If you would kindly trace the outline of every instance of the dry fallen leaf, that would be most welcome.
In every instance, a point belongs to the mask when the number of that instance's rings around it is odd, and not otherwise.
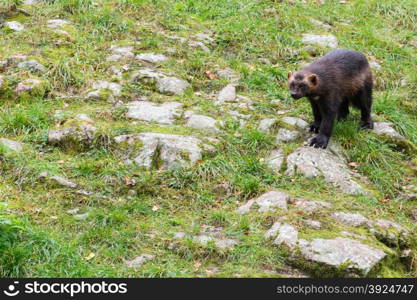
[[[203,73],[211,80],[216,80],[220,79],[209,70],[208,70]]]
[[[125,179],[125,185],[130,186],[136,185],[135,184],[135,180],[126,176],[125,175],[124,181]]]
[[[91,252],[90,252],[88,256],[85,257],[85,260],[90,260],[95,257],[95,253]]]
[[[388,203],[392,200],[386,198],[385,199],[381,199],[380,202],[383,203]]]
[[[152,211],[154,211],[154,212],[159,210],[161,208],[159,206],[155,205],[152,207]]]
[[[356,162],[350,162],[347,164],[351,167],[357,167],[358,165],[358,163]]]

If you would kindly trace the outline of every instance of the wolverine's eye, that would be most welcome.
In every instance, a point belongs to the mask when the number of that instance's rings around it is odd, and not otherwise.
[[[295,85],[294,82],[291,82],[290,84],[290,88],[294,88]]]

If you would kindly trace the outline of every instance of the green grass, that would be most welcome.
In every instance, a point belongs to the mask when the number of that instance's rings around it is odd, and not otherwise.
[[[356,210],[371,218],[387,218],[415,231],[415,222],[409,216],[416,203],[398,201],[405,185],[417,184],[415,153],[371,133],[358,130],[359,113],[355,112],[336,126],[333,137],[344,149],[349,161],[357,163],[356,171],[367,180],[373,196],[352,196],[343,194],[319,178],[290,177],[282,173],[276,174],[267,168],[263,160],[274,147],[274,136],[261,133],[256,129],[260,119],[277,117],[277,111],[288,110],[287,115],[312,120],[311,112],[307,100],[290,100],[286,85],[286,74],[330,50],[325,48],[306,46],[300,42],[302,33],[332,34],[336,36],[340,47],[357,50],[381,63],[382,68],[375,71],[374,112],[378,121],[390,121],[412,144],[417,145],[417,77],[415,72],[417,29],[415,4],[413,0],[352,0],[344,4],[331,0],[320,6],[315,1],[185,0],[181,1],[167,0],[45,0],[36,6],[24,6],[31,16],[24,16],[14,9],[14,0],[0,3],[0,12],[6,20],[18,20],[26,27],[24,32],[13,32],[0,28],[0,61],[15,55],[26,55],[41,62],[49,70],[37,75],[9,64],[1,73],[7,83],[0,91],[0,136],[26,143],[20,155],[0,148],[0,200],[3,205],[0,220],[0,277],[91,277],[102,276],[186,277],[209,276],[278,277],[287,268],[286,251],[263,241],[263,234],[279,217],[288,213],[240,215],[233,212],[242,202],[272,189],[287,191],[293,196],[332,202],[334,210]],[[130,121],[124,117],[125,109],[108,102],[84,100],[93,80],[121,81],[109,68],[130,66],[123,74],[124,79],[144,65],[137,61],[106,62],[110,45],[131,45],[135,54],[146,52],[164,53],[171,59],[159,65],[159,70],[189,81],[194,88],[183,96],[166,96],[158,94],[152,87],[138,82],[123,84],[122,102],[144,96],[155,102],[180,101],[185,107],[226,122],[214,153],[207,155],[195,167],[151,171],[124,165],[112,138],[116,135],[149,131],[201,136],[200,132],[186,127],[181,119],[169,127]],[[239,93],[253,99],[254,110],[236,109],[241,113],[251,113],[244,129],[205,97],[194,93],[210,94],[219,91],[227,80],[210,80],[203,72],[229,67],[241,74]],[[47,144],[47,131],[61,126],[62,119],[71,119],[84,112],[94,119],[100,134],[91,147],[70,152]],[[225,251],[187,241],[174,248],[170,247],[175,231],[198,232],[202,225],[222,227],[228,235],[241,241],[231,251]],[[206,31],[212,32],[216,43],[209,53],[165,37],[171,35],[187,38]],[[36,76],[44,80],[48,87],[42,95],[15,96],[13,90],[17,83]],[[73,190],[41,182],[37,176],[44,171],[64,177],[78,184],[79,188],[92,192],[91,196],[80,195]],[[416,272],[401,265],[385,265],[379,276],[416,276]],[[156,258],[137,269],[128,269],[123,262],[143,253],[155,254]],[[46,24],[48,19],[67,19],[72,23],[63,28],[69,35],[52,34]],[[332,29],[324,29],[310,22],[311,17],[330,24]],[[90,213],[85,220],[77,220],[68,210],[78,208],[77,214]],[[301,145],[301,141],[284,145],[284,152],[288,153]],[[335,236],[340,227],[323,230],[324,235]],[[326,215],[301,215],[326,221]],[[288,212],[289,219],[301,217],[293,212]],[[61,110],[64,118],[56,118],[56,110]],[[265,12],[274,7],[277,14]],[[282,99],[275,104],[271,99]]]

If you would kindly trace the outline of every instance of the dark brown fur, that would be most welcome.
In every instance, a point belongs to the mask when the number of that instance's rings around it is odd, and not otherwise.
[[[306,96],[311,104],[314,117],[314,121],[311,125],[310,130],[319,134],[312,139],[310,145],[315,147],[326,148],[332,131],[334,121],[345,118],[349,112],[349,104],[353,105],[361,110],[361,127],[372,129],[373,123],[370,115],[372,103],[372,90],[373,86],[372,75],[368,62],[363,54],[350,50],[337,49],[331,52],[315,61],[300,71],[288,74],[288,85],[291,92],[291,96],[296,99]]]

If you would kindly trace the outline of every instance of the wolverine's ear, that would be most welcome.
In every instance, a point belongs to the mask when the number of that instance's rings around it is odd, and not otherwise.
[[[289,80],[293,75],[293,73],[291,71],[287,73],[289,74],[287,75]]]
[[[308,81],[314,86],[316,86],[318,83],[318,78],[316,74],[312,74],[308,76]]]

